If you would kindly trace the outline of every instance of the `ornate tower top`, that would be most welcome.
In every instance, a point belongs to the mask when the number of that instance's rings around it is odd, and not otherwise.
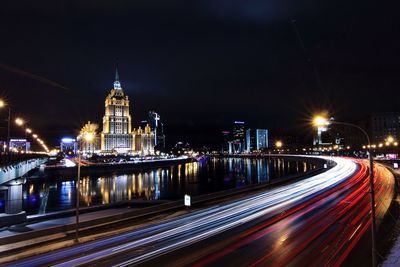
[[[117,90],[122,90],[121,83],[120,85],[119,78],[118,69],[116,66],[115,78],[114,85],[114,89]]]

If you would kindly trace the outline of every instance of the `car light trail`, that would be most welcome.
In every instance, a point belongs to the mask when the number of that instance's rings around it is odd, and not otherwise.
[[[111,265],[128,266],[139,264],[190,246],[229,231],[237,231],[242,228],[246,228],[233,238],[232,244],[217,251],[210,251],[204,259],[194,259],[191,263],[197,266],[210,265],[221,265],[237,249],[244,248],[254,242],[258,242],[273,235],[277,246],[265,249],[266,253],[251,256],[251,264],[246,265],[259,266],[272,264],[282,266],[300,260],[311,263],[320,262],[336,265],[342,263],[368,227],[369,222],[367,166],[364,162],[341,158],[325,158],[334,161],[337,165],[323,173],[289,184],[273,188],[261,193],[226,204],[219,205],[140,229],[69,248],[10,264],[7,266],[19,266],[24,265],[35,266],[52,263],[62,266],[88,265],[106,261]],[[375,168],[377,195],[377,213],[384,214],[386,210],[383,206],[388,205],[393,188],[393,178],[383,167]],[[300,256],[316,243],[321,251],[320,256]],[[337,242],[338,237],[346,238],[347,242]],[[253,227],[249,222],[258,222]],[[281,237],[276,237],[276,233],[282,233]]]

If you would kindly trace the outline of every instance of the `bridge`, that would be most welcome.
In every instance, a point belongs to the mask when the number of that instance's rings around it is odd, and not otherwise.
[[[22,207],[22,187],[25,182],[25,175],[37,168],[47,160],[46,156],[34,154],[25,154],[25,155],[1,157],[0,170],[0,193],[4,194],[5,198],[5,212],[0,214],[0,227],[21,223],[23,223],[26,219],[26,214]]]

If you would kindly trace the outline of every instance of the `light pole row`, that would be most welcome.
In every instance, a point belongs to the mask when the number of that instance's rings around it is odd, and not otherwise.
[[[7,108],[8,112],[7,127],[7,142],[6,146],[7,152],[10,152],[10,138],[11,118],[11,107],[4,100],[0,99],[0,109],[3,108]],[[43,140],[39,138],[39,136],[35,133],[33,133],[33,130],[29,128],[24,128],[25,138],[27,139],[28,134],[31,134],[34,139],[39,143],[46,152],[50,152],[47,146]],[[15,124],[23,128],[26,123],[27,122],[23,119],[18,117],[15,120]]]

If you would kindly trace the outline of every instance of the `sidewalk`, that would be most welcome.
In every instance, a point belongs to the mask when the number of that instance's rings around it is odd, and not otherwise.
[[[21,225],[9,227],[4,230],[0,230],[0,245],[2,245],[2,241],[4,238],[14,236],[19,234],[24,233],[57,227],[62,226],[67,228],[68,225],[75,225],[76,220],[76,216],[70,216],[62,218],[46,220],[40,222],[36,222],[25,225]],[[125,208],[114,208],[110,209],[81,214],[80,213],[79,219],[80,223],[84,223],[89,221],[93,221],[94,219],[105,218],[112,216],[125,214],[128,211],[137,210],[139,209]]]

